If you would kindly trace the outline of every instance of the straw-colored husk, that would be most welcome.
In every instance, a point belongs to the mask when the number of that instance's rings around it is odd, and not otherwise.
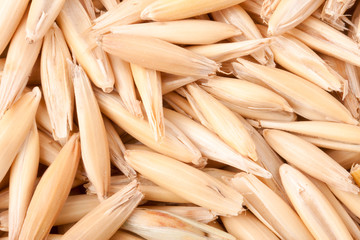
[[[196,112],[196,109],[193,109],[187,98],[182,97],[181,95],[175,92],[171,92],[163,96],[163,98],[174,110],[199,122],[202,122],[203,119],[200,120],[200,115]]]
[[[357,223],[354,221],[344,207],[334,195],[331,191],[327,186],[326,184],[316,179],[307,176],[312,182],[321,192],[332,205],[343,222],[346,226],[348,230],[355,240],[356,239],[360,239],[360,230]]]
[[[170,238],[175,240],[188,239],[207,239],[206,235],[212,235],[211,239],[236,240],[233,236],[225,232],[209,226],[203,223],[200,223],[190,219],[169,212],[158,210],[140,208],[135,210],[123,226],[123,229],[133,232],[149,240],[165,240]]]
[[[242,195],[220,181],[197,169],[163,155],[147,151],[137,150],[126,151],[125,158],[131,166],[145,177],[162,187],[200,206],[207,208],[220,215],[228,215],[233,216],[242,211]]]
[[[329,121],[342,122],[356,125],[358,123],[352,116],[348,110],[336,99],[328,93],[319,87],[302,78],[283,70],[268,67],[259,65],[246,60],[238,59],[239,63],[233,63],[235,71],[244,71],[248,73],[262,81],[273,89],[286,99],[295,112],[302,116],[311,120]]]
[[[360,66],[360,50],[355,42],[350,38],[344,34],[340,32],[318,19],[314,17],[310,16],[298,26],[288,32],[296,38],[303,42],[311,48],[317,51],[334,57],[357,66]]]
[[[32,44],[28,44],[25,39],[26,14],[25,14],[10,43],[2,76],[0,86],[0,118],[8,110],[21,95],[28,81],[29,76],[35,63],[40,51],[42,43],[42,39]]]
[[[1,34],[0,41],[0,53],[1,55],[8,44],[21,20],[25,12],[29,2],[29,0],[16,0],[14,1],[5,1],[0,4],[0,29],[2,29],[3,34]]]
[[[266,184],[271,190],[277,194],[286,202],[288,202],[288,199],[282,185],[279,173],[279,168],[283,163],[282,159],[277,155],[267,143],[261,134],[249,124],[249,122],[237,114],[237,116],[247,129],[251,135],[254,141],[259,158],[258,162],[260,166],[261,166],[267,170],[272,174],[272,179],[267,179],[261,178],[262,182]]]
[[[202,231],[191,225],[186,223],[175,217],[173,217],[166,212],[150,209],[140,208],[135,210],[123,226],[123,229],[134,233],[147,239],[160,239],[158,240],[167,239],[202,239],[205,235]]]
[[[326,153],[333,159],[346,169],[350,169],[352,165],[356,163],[360,164],[360,152],[338,151],[340,150],[327,150]]]
[[[144,9],[141,13],[141,18],[144,20],[165,21],[181,19],[192,17],[227,8],[240,3],[245,0],[224,0],[212,1],[200,0],[196,1],[188,0],[156,0]]]
[[[218,43],[206,45],[192,46],[185,48],[191,51],[200,55],[204,56],[217,62],[224,62],[236,58],[248,55],[252,53],[256,52],[260,49],[262,49],[267,46],[271,43],[271,38],[264,38],[262,39],[258,39],[241,41],[237,42],[227,43]]]
[[[312,144],[292,134],[277,130],[271,130],[267,129],[262,132],[266,140],[275,151],[288,162],[309,175],[339,189],[353,193],[359,193],[359,188],[353,184],[351,175],[335,161],[321,150]]]
[[[27,211],[26,217],[19,237],[20,240],[37,239],[43,239],[49,234],[50,230],[66,199],[71,189],[72,184],[74,180],[80,157],[80,151],[79,134],[74,134],[65,145],[60,152],[56,159],[45,172],[36,188]]]
[[[51,123],[53,136],[55,140],[59,140],[64,143],[69,137],[70,132],[73,127],[74,92],[71,77],[71,72],[69,64],[71,60],[71,56],[61,30],[60,30],[55,23],[47,32],[44,39],[41,56],[41,83],[45,100]]]
[[[75,96],[81,143],[81,150],[84,166],[89,180],[94,184],[97,191],[98,197],[102,200],[107,197],[107,194],[110,182],[110,176],[111,172],[110,167],[110,154],[106,131],[100,110],[89,80],[84,71],[80,66],[73,64],[72,68],[74,89],[75,91]]]
[[[81,2],[77,0],[67,0],[64,5],[57,19],[57,21],[63,33],[68,44],[79,63],[85,70],[94,84],[106,92],[112,92],[115,79],[114,81],[114,75],[108,58],[105,52],[99,47],[93,47],[94,42],[96,41],[94,36],[90,34],[86,34],[86,32],[91,26],[91,20],[87,13],[81,4]]]
[[[16,155],[21,147],[27,136],[34,122],[35,118],[36,111],[41,97],[41,93],[38,87],[35,87],[32,91],[27,93],[20,97],[10,109],[3,116],[0,121],[0,132],[2,133],[0,139],[0,149],[3,149],[0,152],[0,182],[4,178],[12,163]]]
[[[97,240],[109,239],[120,227],[123,224],[139,203],[143,197],[142,193],[138,189],[136,180],[134,180],[123,189],[107,199],[87,214],[64,234],[62,240],[92,239]]]
[[[203,223],[208,223],[217,219],[217,215],[216,215],[209,210],[205,208],[196,206],[144,206],[145,208],[150,209],[165,211],[171,213]]]
[[[294,112],[280,111],[267,111],[255,109],[251,109],[230,103],[226,101],[221,101],[220,99],[220,102],[234,112],[237,113],[242,116],[249,119],[267,120],[278,121],[295,121],[297,117],[297,116]]]
[[[349,92],[346,96],[342,102],[345,107],[349,110],[354,118],[358,120],[360,119],[360,107],[359,102],[356,96],[351,92]],[[338,95],[340,97],[341,97],[339,93]]]
[[[161,75],[162,83],[162,94],[164,95],[169,93],[177,89],[197,80],[199,79],[195,77],[190,77],[173,75],[164,73]]]
[[[235,26],[240,29],[244,33],[240,36],[236,36],[230,39],[234,42],[242,41],[245,39],[251,40],[257,39],[261,39],[262,36],[251,17],[248,14],[240,5],[236,5],[216,12],[214,12],[210,15],[217,21],[224,22]],[[273,54],[268,46],[263,49],[261,49],[251,54],[251,56],[255,58],[258,62],[264,65],[275,66]]]
[[[360,127],[348,124],[320,121],[307,121],[285,122],[280,122],[261,120],[256,121],[250,121],[259,127],[264,128],[278,129],[316,138],[320,138],[333,141],[342,143],[346,143],[360,145]]]
[[[234,113],[205,91],[201,89],[198,85],[194,84],[190,84],[187,88],[191,95],[194,99],[198,106],[201,112],[204,116],[206,120],[211,126],[211,127],[229,146],[233,148],[237,151],[244,156],[251,158],[249,159],[257,160],[257,156],[254,143],[251,137],[243,125],[238,119]]]
[[[244,195],[244,200],[245,204],[254,215],[261,221],[274,233],[281,239],[297,239],[301,240],[310,239],[314,239],[311,235],[300,218],[288,204],[269,188],[253,175],[244,174],[240,174],[230,180],[232,186],[237,190]]]
[[[268,33],[270,36],[275,35],[279,35],[293,28],[304,21],[306,19],[317,9],[318,9],[325,0],[304,0],[300,2],[296,0],[281,0],[275,9],[268,22]]]
[[[37,128],[35,121],[24,143],[12,165],[10,172],[9,193],[9,239],[18,239],[25,217],[35,186],[35,182],[39,163],[39,137]]]
[[[275,234],[262,223],[249,211],[241,213],[237,216],[231,217],[221,217],[222,222],[228,232],[240,240],[256,240],[260,239],[267,240],[275,240],[279,239]]]
[[[128,177],[130,178],[134,178],[136,177],[136,173],[134,169],[126,162],[124,158],[124,154],[126,150],[124,145],[120,137],[116,131],[110,120],[108,120],[105,116],[104,119],[104,123],[107,134],[108,144],[109,144],[110,158],[112,163],[122,172]]]
[[[355,183],[359,186],[360,186],[360,165],[358,164],[356,164],[352,166],[350,172],[352,176],[354,179]]]
[[[354,26],[351,27],[353,28],[350,28],[350,34],[351,34],[353,39],[359,44],[360,40],[360,6],[358,3],[357,6],[355,8],[351,19]]]
[[[139,186],[139,190],[144,194],[144,200],[161,202],[166,203],[189,203],[189,201],[179,196],[172,192],[167,190],[140,176],[138,178]],[[131,179],[121,175],[119,176],[114,176],[111,178],[110,193],[111,194],[115,193],[122,189],[131,182]],[[91,195],[96,194],[95,188],[91,184],[85,184],[84,186],[86,189],[87,194]],[[140,150],[139,147],[134,148],[134,144],[131,148],[128,144],[127,147],[128,150]],[[150,151],[145,146],[145,149],[140,149],[141,150],[145,150]]]
[[[68,197],[55,221],[54,225],[56,226],[61,225],[72,223],[74,223],[78,221],[97,206],[100,204],[96,196],[92,195],[88,195],[83,194],[79,195],[74,195],[68,196]]]
[[[346,30],[345,24],[350,22],[349,21],[345,16],[345,12],[354,5],[355,1],[356,0],[344,0],[340,1],[336,0],[326,0],[321,13],[321,19],[325,20],[327,22],[334,27],[340,30],[341,31]]]
[[[341,76],[348,81],[348,86],[344,85],[344,90],[343,94],[337,93],[338,96],[343,100],[349,95],[351,94],[356,96],[360,96],[360,92],[358,92],[358,87],[359,83],[357,83],[357,76],[358,74],[355,66],[349,63],[347,63],[334,57],[323,54],[319,54],[320,57],[333,69]]]
[[[61,10],[66,0],[56,0],[52,1],[42,0],[35,0],[30,3],[29,13],[26,24],[26,40],[30,43],[37,41],[44,37],[47,32],[50,28],[53,23]]]
[[[351,235],[334,208],[327,199],[311,181],[299,171],[289,165],[285,164],[280,167],[280,173],[283,185],[295,209],[309,230],[316,239],[352,239]]]
[[[183,131],[186,135],[198,148],[201,152],[203,156],[216,161],[224,163],[250,173],[263,177],[267,178],[271,178],[271,174],[267,171],[256,164],[249,159],[244,157],[240,154],[235,151],[221,140],[217,135],[209,130],[205,127],[200,124],[181,114],[171,110],[165,108],[164,110],[165,116],[168,120],[175,124],[179,129]]]
[[[36,113],[36,122],[39,129],[39,130],[43,130],[42,131],[50,136],[52,135],[52,128],[50,119],[45,102],[43,99],[41,99]]]
[[[153,37],[177,44],[185,44],[189,45],[202,44],[212,44],[231,37],[241,34],[241,31],[232,25],[214,21],[204,20],[195,20],[190,19],[186,20],[163,22],[153,22],[111,27],[110,30],[112,33],[129,34]]]
[[[337,188],[331,187],[333,186],[328,186],[334,195],[345,205],[348,210],[358,218],[360,218],[360,194],[358,193],[356,194],[344,191]]]
[[[322,60],[317,54],[304,44],[295,38],[288,34],[284,34],[274,38],[270,47],[274,54],[275,60],[276,62],[288,70],[306,79],[328,91],[343,91],[346,80],[338,73]]]
[[[131,64],[131,68],[135,84],[139,93],[141,97],[142,101],[147,117],[150,126],[156,141],[161,141],[165,134],[165,127],[163,109],[162,98],[161,81],[161,77],[160,72],[153,70],[144,68],[139,66],[135,64]]]
[[[52,162],[53,162],[60,151],[61,149],[61,145],[54,140],[51,136],[41,131],[39,131],[40,151],[40,163],[46,166],[50,166]]]
[[[147,68],[165,72],[177,75],[188,76],[206,77],[210,75],[214,75],[219,66],[213,61],[205,57],[165,41],[151,37],[123,34],[115,34],[111,33],[103,36],[100,45],[105,51],[119,57],[128,62]],[[169,67],[169,63],[171,63],[171,67]]]
[[[280,111],[293,112],[292,108],[289,105],[285,99],[274,92],[268,89],[253,83],[244,80],[233,78],[217,77],[213,77],[208,79],[200,82],[202,87],[213,95],[221,100],[226,101],[232,104],[246,108],[251,109],[257,110],[272,111]]]
[[[197,165],[202,165],[203,161],[201,158],[201,153],[182,132],[169,122],[165,121],[165,135],[162,141],[158,143],[154,140],[152,132],[148,123],[144,120],[137,118],[128,112],[124,107],[119,97],[114,94],[106,94],[96,90],[95,93],[98,102],[102,112],[114,122],[128,133],[147,146],[163,154],[188,163],[192,162]]]
[[[141,103],[137,99],[136,95],[134,82],[130,66],[130,64],[113,55],[109,54],[109,58],[112,66],[115,78],[115,88],[119,94],[121,98],[123,103],[128,111],[139,118],[143,118],[143,114],[141,108]]]
[[[280,2],[282,0],[265,0],[262,2],[260,15],[264,22],[268,22],[269,19],[273,13]]]
[[[116,6],[115,8],[111,9],[105,13],[94,20],[94,24],[91,28],[97,33],[103,33],[109,31],[110,27],[125,25],[130,25],[128,24],[136,23],[141,21],[140,15],[143,9],[144,9],[150,4],[156,0],[134,0],[132,1],[123,1]]]

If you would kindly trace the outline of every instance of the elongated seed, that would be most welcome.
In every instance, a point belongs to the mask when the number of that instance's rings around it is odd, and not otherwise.
[[[62,8],[66,0],[57,0],[53,1],[41,0],[33,0],[30,5],[29,13],[26,24],[26,40],[30,43],[37,41],[44,37],[46,33],[54,22]]]
[[[106,131],[101,113],[89,80],[84,71],[79,65],[73,65],[73,82],[75,91],[75,95],[81,142],[81,149],[82,157],[85,169],[90,181],[95,185],[99,199],[103,200],[106,198],[110,182],[110,157],[109,148]]]
[[[209,209],[220,215],[236,215],[242,211],[242,195],[220,181],[197,169],[163,155],[147,151],[137,150],[131,150],[126,152],[125,157],[132,167],[144,176],[160,186],[179,195],[188,200],[198,205]]]
[[[213,61],[205,57],[165,41],[151,37],[140,36],[124,34],[114,34],[110,33],[103,36],[101,42],[102,48],[109,53],[119,57],[128,62],[147,68],[165,72],[177,75],[195,76],[202,77],[206,77],[210,75],[214,75],[219,66]],[[167,67],[169,63],[173,64],[171,68]]]
[[[80,158],[80,151],[79,134],[77,133],[72,136],[62,149],[53,164],[47,169],[36,188],[33,196],[31,200],[19,238],[20,240],[37,239],[43,239],[48,235],[53,224],[70,191],[73,182]]]

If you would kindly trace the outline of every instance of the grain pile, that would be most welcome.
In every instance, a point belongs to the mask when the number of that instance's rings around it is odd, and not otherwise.
[[[40,240],[44,239],[83,240],[174,240],[299,239],[360,239],[360,1],[350,0],[128,0],[2,0],[0,7],[0,240]]]

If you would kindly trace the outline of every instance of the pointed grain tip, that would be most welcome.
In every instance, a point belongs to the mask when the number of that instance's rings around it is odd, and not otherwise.
[[[39,87],[34,87],[32,91],[33,94],[34,92],[35,98],[39,98],[37,97],[41,98],[41,94],[42,95],[40,90]]]
[[[101,88],[103,89],[102,90],[106,93],[111,93],[113,90],[113,86],[105,86]]]
[[[141,12],[140,17],[142,20],[152,20],[151,13],[151,9],[148,7],[146,8]]]
[[[28,44],[33,44],[35,41],[35,35],[33,33],[27,32],[26,35],[25,39]]]
[[[276,35],[276,29],[272,29],[274,28],[272,26],[268,26],[267,32],[267,36],[270,37]]]
[[[283,110],[290,113],[294,112],[293,108],[289,105],[283,105]]]

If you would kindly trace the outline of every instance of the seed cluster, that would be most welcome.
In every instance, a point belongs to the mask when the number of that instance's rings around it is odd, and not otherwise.
[[[142,240],[192,239],[196,240],[277,239],[296,240],[319,239],[360,239],[360,1],[347,0],[98,0],[2,0],[0,7],[0,240]]]

